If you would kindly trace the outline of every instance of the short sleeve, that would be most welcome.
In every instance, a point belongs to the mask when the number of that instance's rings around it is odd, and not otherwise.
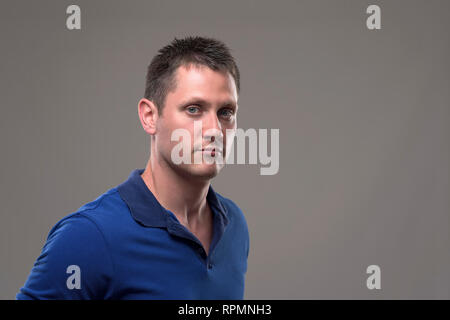
[[[102,233],[94,221],[80,213],[75,213],[61,220],[50,231],[48,237],[40,255],[35,262],[27,280],[16,296],[17,300],[40,299],[106,299],[112,295],[113,261]]]

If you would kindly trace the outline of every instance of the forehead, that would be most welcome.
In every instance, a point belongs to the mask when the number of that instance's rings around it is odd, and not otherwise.
[[[237,101],[237,91],[234,79],[228,71],[216,71],[204,66],[199,66],[190,64],[192,65],[183,65],[177,68],[174,79],[175,83],[174,89],[167,95],[182,96],[190,95],[197,96],[202,96],[206,99],[223,98]]]

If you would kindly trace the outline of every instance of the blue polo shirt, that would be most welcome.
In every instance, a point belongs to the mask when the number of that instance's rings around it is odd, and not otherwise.
[[[140,176],[144,169],[137,169],[132,172],[127,180],[61,220],[51,229],[41,254],[37,259],[26,282],[17,295],[16,299],[243,299],[249,249],[249,235],[246,221],[242,212],[234,202],[218,194],[210,186],[207,195],[207,199],[213,214],[213,236],[208,256],[200,241],[186,227],[181,224],[173,213],[162,207]]]

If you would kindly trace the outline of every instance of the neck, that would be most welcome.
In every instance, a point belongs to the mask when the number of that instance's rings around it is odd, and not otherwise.
[[[206,198],[210,184],[210,180],[198,180],[182,176],[173,170],[168,164],[163,161],[159,161],[153,156],[154,152],[152,152],[148,161],[145,169],[141,176],[147,186],[162,206],[173,213],[183,225],[194,227],[198,224],[201,224],[206,218],[208,211]]]

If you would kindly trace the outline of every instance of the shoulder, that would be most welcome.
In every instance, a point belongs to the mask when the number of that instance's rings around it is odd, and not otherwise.
[[[49,233],[41,253],[36,260],[25,284],[20,290],[16,297],[20,300],[25,299],[103,299],[110,290],[110,280],[113,274],[113,263],[102,232],[94,222],[79,212],[76,212],[65,217],[55,224]],[[71,287],[73,278],[78,285]]]
[[[102,298],[106,297],[110,291],[111,280],[114,272],[114,266],[109,245],[105,237],[104,228],[109,223],[105,217],[115,214],[107,211],[113,204],[117,205],[114,190],[110,190],[91,202],[86,204],[76,211],[62,218],[50,230],[41,253],[37,259],[25,284],[17,295],[17,299],[69,299]],[[80,284],[81,290],[72,290],[67,283],[70,273],[77,269],[80,275]]]
[[[77,211],[62,218],[54,227],[59,227],[60,225],[78,223],[90,224],[92,228],[87,228],[85,232],[92,231],[94,226],[100,233],[106,233],[115,230],[117,226],[123,225],[130,217],[129,212],[129,208],[120,196],[116,187],[104,193],[94,200],[81,206]]]
[[[75,255],[79,261],[91,261],[96,259],[96,252],[102,252],[104,258],[110,262],[107,241],[104,234],[114,217],[120,216],[120,205],[121,207],[120,199],[117,195],[117,190],[113,188],[104,193],[94,200],[84,205],[74,212],[65,216],[54,225],[49,232],[43,251],[50,254],[55,257],[55,260],[62,260],[66,256],[65,252],[70,252],[72,259]]]
[[[85,204],[73,213],[67,215],[57,222],[51,229],[47,238],[47,243],[51,243],[56,238],[58,238],[58,243],[72,243],[73,246],[82,246],[84,252],[90,252],[89,248],[97,248],[101,246],[109,248],[114,244],[110,243],[114,238],[113,234],[117,235],[125,224],[128,223],[131,218],[129,214],[129,209],[120,197],[116,188],[112,188],[94,200]]]

